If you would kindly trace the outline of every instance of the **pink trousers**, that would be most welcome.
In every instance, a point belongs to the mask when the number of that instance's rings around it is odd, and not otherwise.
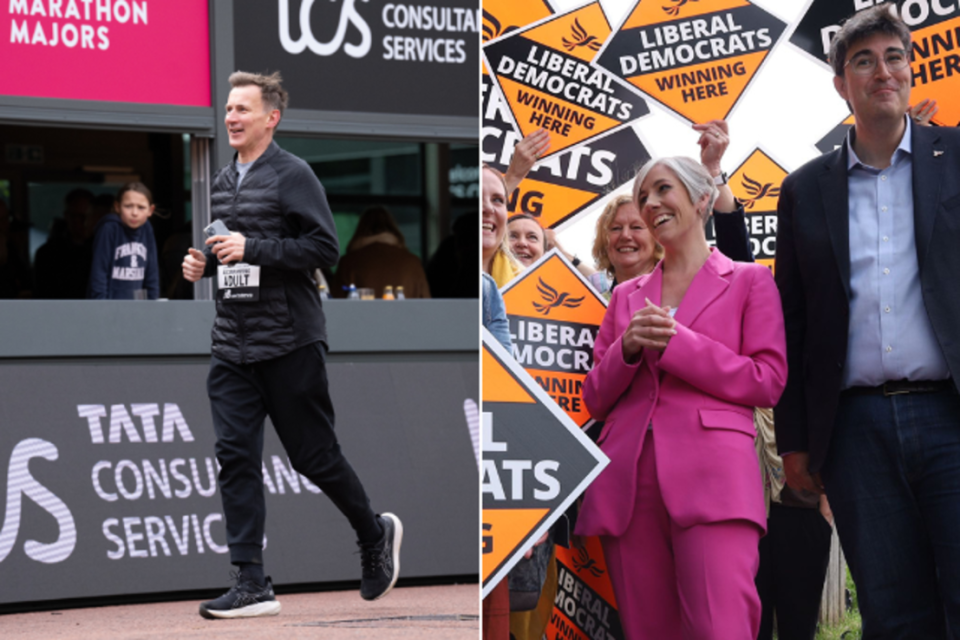
[[[672,521],[663,502],[658,480],[652,431],[647,431],[639,465],[639,484],[632,520],[621,537],[600,536],[627,640],[753,640],[757,637],[761,616],[761,606],[754,582],[759,563],[758,547],[761,531],[756,524],[743,520],[724,521],[682,528]]]

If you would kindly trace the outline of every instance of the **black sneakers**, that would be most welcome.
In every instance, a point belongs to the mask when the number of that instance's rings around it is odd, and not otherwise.
[[[282,606],[275,598],[270,576],[266,578],[264,585],[259,585],[247,578],[240,572],[230,574],[237,582],[228,592],[216,599],[201,603],[199,607],[199,612],[202,617],[210,619],[273,616],[279,614]]]
[[[390,513],[385,513],[378,517],[384,533],[380,541],[374,544],[366,545],[358,543],[360,547],[362,570],[362,576],[360,594],[366,600],[376,600],[388,594],[395,584],[399,574],[399,554],[403,531],[402,524],[398,517]]]

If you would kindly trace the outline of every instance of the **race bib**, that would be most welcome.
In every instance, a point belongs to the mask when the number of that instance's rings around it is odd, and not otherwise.
[[[218,265],[218,299],[226,303],[259,301],[259,293],[260,267],[243,263],[239,263],[232,265]]]

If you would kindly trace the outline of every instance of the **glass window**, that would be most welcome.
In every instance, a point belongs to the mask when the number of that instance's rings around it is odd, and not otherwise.
[[[338,140],[286,137],[278,136],[276,140],[279,146],[305,160],[311,167],[323,185],[335,220],[341,252],[345,253],[363,211],[371,206],[382,205],[390,211],[402,233],[408,250],[423,258],[423,229],[426,208],[424,196],[422,146],[416,143],[405,142]]]

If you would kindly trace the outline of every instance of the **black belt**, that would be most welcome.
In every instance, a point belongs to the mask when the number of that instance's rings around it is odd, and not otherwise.
[[[933,393],[955,389],[952,379],[935,381],[913,381],[905,380],[889,381],[874,387],[852,387],[845,390],[840,394],[843,396],[876,395],[888,396],[915,393]]]

